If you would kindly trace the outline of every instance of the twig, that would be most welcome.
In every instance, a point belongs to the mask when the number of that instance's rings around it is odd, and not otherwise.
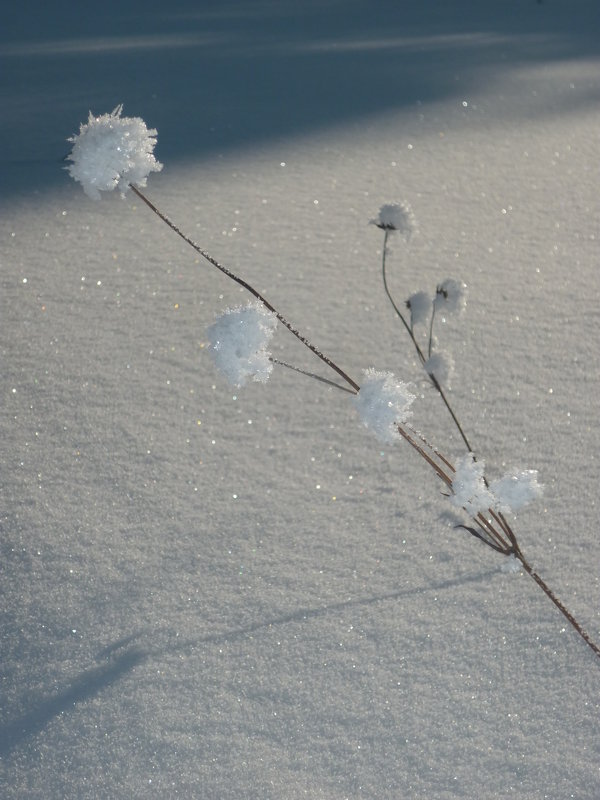
[[[271,303],[247,282],[220,263],[185,234],[164,214],[133,184],[128,184],[133,192],[164,222],[189,245],[212,265],[245,289],[275,315],[282,324],[312,352],[345,380],[351,386],[356,394],[359,390],[359,385],[336,364],[319,350],[283,317]]]
[[[473,518],[484,534],[480,534],[473,528],[463,527],[493,549],[506,555],[514,554],[525,570],[536,582],[598,657],[600,657],[600,649],[542,579],[532,568],[525,558],[510,527],[502,515],[490,509],[490,513],[502,532],[498,530],[482,513]],[[301,334],[252,286],[220,263],[187,236],[134,185],[130,184],[132,191],[165,223],[208,262],[245,289],[275,315],[280,322],[310,350],[340,376],[352,389],[348,389],[333,382],[287,364],[282,365],[354,394],[359,392],[360,386],[336,364],[313,345]],[[413,447],[452,492],[452,474],[456,471],[451,463],[443,456],[420,434],[410,432],[401,424],[396,426],[400,435]],[[385,289],[389,299],[408,332],[422,363],[425,359],[410,327],[395,303],[388,289],[385,271],[385,259],[388,233],[387,229],[385,233],[382,271]],[[430,375],[433,385],[437,388],[470,451],[470,446],[434,375]],[[509,544],[502,534],[509,538]]]

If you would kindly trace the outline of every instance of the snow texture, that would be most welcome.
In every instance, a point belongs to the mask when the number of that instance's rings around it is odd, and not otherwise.
[[[409,444],[377,445],[343,392],[276,365],[267,385],[249,381],[243,393],[229,387],[208,356],[205,332],[219,310],[244,304],[249,297],[178,238],[131,192],[92,203],[64,169],[65,141],[92,109],[107,112],[118,103],[159,131],[156,155],[166,168],[148,179],[152,201],[213,256],[248,280],[360,384],[362,365],[377,364],[422,387],[410,421],[452,461],[465,451],[439,396],[425,384],[422,366],[381,285],[381,232],[365,225],[390,197],[409,200],[419,221],[419,235],[387,253],[389,287],[400,300],[451,275],[469,284],[469,314],[435,330],[456,361],[452,401],[469,439],[495,479],[514,465],[534,465],[546,487],[543,499],[523,509],[513,527],[525,556],[597,642],[600,637],[600,415],[599,233],[600,23],[597,0],[425,0],[403,4],[395,0],[143,0],[64,3],[5,2],[0,29],[0,331],[2,458],[0,462],[0,799],[23,800],[597,800],[600,796],[600,671],[598,660],[527,573],[511,561],[454,525],[466,515],[448,502],[447,491]],[[274,357],[331,378],[333,374],[280,326],[271,343]]]
[[[364,371],[364,377],[360,390],[353,400],[362,421],[382,442],[393,443],[399,440],[397,425],[405,422],[412,414],[410,407],[415,399],[407,384],[396,379],[392,372],[379,371],[371,368]]]
[[[277,324],[277,317],[258,300],[243,306],[227,309],[207,330],[208,339],[210,343],[209,352],[215,364],[233,386],[244,386],[248,379],[264,383],[268,380],[273,368],[270,358],[271,354],[267,349]]]
[[[163,167],[154,157],[153,152],[156,142],[156,130],[147,128],[145,123],[140,117],[121,117],[123,105],[119,105],[112,112],[96,117],[90,112],[88,122],[81,124],[79,133],[68,140],[74,144],[68,159],[72,162],[67,168],[72,178],[81,183],[86,194],[93,199],[100,199],[100,191],[111,191],[118,188],[123,196],[128,190],[130,184],[145,187],[149,173],[160,171]]]

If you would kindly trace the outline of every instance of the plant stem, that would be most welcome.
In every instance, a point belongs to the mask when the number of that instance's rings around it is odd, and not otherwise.
[[[309,377],[345,392],[352,394],[356,394],[354,390],[336,382],[285,362],[271,356],[269,360],[273,363]]]
[[[212,265],[245,289],[271,311],[284,326],[312,352],[348,383],[357,394],[361,387],[334,362],[326,356],[284,318],[270,302],[248,283],[219,262],[186,235],[164,214],[133,184],[128,184],[133,192],[164,222],[189,245]]]
[[[571,625],[584,640],[596,655],[600,658],[600,647],[593,642],[589,635],[582,627],[568,610],[556,596],[541,577],[536,573],[528,562],[519,548],[516,548],[515,555],[521,563],[526,571],[540,587],[561,612]]]
[[[352,393],[358,393],[361,387],[336,364],[313,345],[301,334],[252,286],[220,263],[188,237],[135,186],[130,184],[132,191],[164,222],[189,245],[212,265],[245,289],[271,311],[284,326],[309,349],[349,384]],[[600,657],[600,649],[525,559],[514,534],[502,514],[498,514],[490,509],[490,513],[510,542],[510,546],[491,522],[481,514],[474,521],[499,544],[495,545],[483,538],[479,537],[485,544],[506,555],[514,554],[522,564],[524,569],[536,582],[598,657]],[[443,456],[420,434],[413,434],[402,425],[396,426],[401,436],[413,447],[451,491],[454,466]],[[425,359],[410,327],[393,300],[387,285],[385,262],[388,233],[387,229],[385,233],[382,266],[384,286],[389,299],[409,334],[423,364]],[[435,376],[431,374],[429,376],[445,403],[467,446],[471,449],[454,414],[451,409]],[[310,373],[305,373],[328,383],[333,383]],[[500,544],[507,546],[502,550]]]
[[[390,231],[385,228],[382,261],[382,274],[384,289],[389,300],[396,313],[402,322],[409,335],[422,364],[427,361],[420,346],[417,341],[412,328],[407,322],[390,292],[387,281],[386,268],[387,242]],[[438,380],[432,372],[427,372],[428,376],[440,396],[452,418],[455,425],[469,452],[473,452],[471,445]],[[432,353],[433,330],[433,326],[435,314],[435,303],[433,303],[429,337],[428,352],[430,358]]]
[[[386,270],[386,265],[387,243],[390,231],[385,228],[382,261],[382,275],[384,288],[387,296],[396,313],[402,322],[412,341],[418,355],[423,364],[426,360],[410,326],[395,302],[390,292],[387,281]]]
[[[428,355],[430,359],[432,354],[433,340],[433,330],[436,310],[436,306],[435,301],[432,303],[432,307],[430,323],[429,339],[428,348]]]

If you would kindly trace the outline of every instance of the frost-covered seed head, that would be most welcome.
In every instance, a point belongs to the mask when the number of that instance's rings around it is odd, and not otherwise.
[[[485,485],[484,476],[484,462],[475,460],[473,454],[469,453],[458,460],[455,465],[455,471],[452,483],[452,494],[449,499],[454,507],[465,509],[472,517],[494,506],[494,497]]]
[[[490,489],[495,497],[497,509],[504,513],[513,513],[518,511],[534,500],[542,496],[544,487],[537,480],[538,474],[537,470],[515,470],[490,484]]]
[[[397,204],[386,204],[381,207],[377,217],[369,222],[386,231],[396,231],[402,234],[408,240],[412,234],[416,229],[416,223],[414,215],[410,205],[403,203]]]
[[[441,386],[447,386],[452,376],[454,369],[454,361],[451,355],[440,352],[436,352],[429,357],[423,366],[428,375],[433,374],[435,378]]]
[[[156,142],[156,130],[147,128],[145,122],[139,117],[121,117],[122,105],[118,105],[111,113],[96,117],[90,112],[88,122],[80,125],[80,133],[68,139],[73,143],[73,149],[68,158],[72,163],[66,168],[74,179],[81,183],[86,194],[93,199],[100,199],[100,191],[111,191],[118,187],[123,196],[131,184],[144,187],[150,172],[162,170],[162,165],[154,157],[153,152]]]
[[[436,310],[445,314],[462,313],[466,305],[466,283],[449,278],[443,281],[437,288],[434,303]]]
[[[411,318],[411,327],[426,321],[432,309],[432,299],[425,291],[419,291],[410,296],[406,303],[406,307],[410,310]]]
[[[398,439],[397,425],[404,422],[411,416],[410,407],[415,397],[410,391],[407,384],[396,379],[391,372],[377,371],[373,368],[364,371],[364,380],[354,401],[360,417],[366,427],[372,430],[379,439],[388,443],[392,443]]]
[[[267,347],[278,323],[276,316],[261,303],[257,301],[236,308],[228,309],[208,328],[207,333],[210,345],[209,352],[214,362],[232,385],[242,387],[250,377],[253,381],[267,382],[273,367]]]

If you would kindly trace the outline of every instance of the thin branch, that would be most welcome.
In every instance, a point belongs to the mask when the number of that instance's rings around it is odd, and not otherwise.
[[[536,573],[527,561],[520,550],[514,553],[522,564],[525,570],[540,587],[551,600],[595,654],[600,658],[600,647],[593,642],[589,635],[582,627],[568,610],[556,596],[541,577]]]
[[[389,300],[396,313],[402,322],[412,341],[419,356],[421,363],[425,363],[426,360],[414,335],[412,328],[407,322],[403,314],[395,302],[390,292],[387,281],[386,270],[386,265],[387,243],[390,230],[385,229],[384,236],[384,241],[382,259],[382,274],[384,289]]]
[[[274,314],[280,322],[310,350],[339,375],[352,388],[348,389],[325,379],[286,364],[283,365],[351,393],[358,393],[361,387],[329,358],[322,353],[301,334],[257,291],[248,283],[220,263],[183,233],[178,227],[144,196],[136,186],[129,184],[132,191],[163,221],[179,236],[206,260],[223,273],[244,288]],[[525,558],[510,527],[502,514],[490,510],[492,516],[509,539],[510,545],[506,542],[490,521],[480,514],[474,520],[484,533],[480,535],[475,529],[465,526],[461,526],[494,549],[507,555],[514,554],[522,564],[524,569],[536,582],[598,657],[600,657],[600,649],[542,579],[532,568]],[[414,434],[422,441],[421,445],[402,425],[398,424],[397,428],[399,433],[419,454],[430,466],[439,478],[452,490],[452,479],[446,470],[453,474],[455,470],[449,461],[443,456],[420,434]],[[424,363],[425,359],[410,327],[394,302],[387,285],[385,263],[388,233],[386,229],[382,265],[382,271],[385,289],[391,303],[404,325],[415,347],[420,359]],[[452,412],[435,377],[430,375],[433,383],[442,397],[449,411]],[[452,416],[467,444],[465,436],[457,422],[454,414]]]
[[[273,363],[309,377],[345,392],[355,395],[356,393],[354,390],[331,380],[282,361],[278,359],[271,357],[270,360]]]
[[[326,356],[284,318],[271,303],[248,283],[219,262],[186,235],[164,214],[133,184],[128,184],[133,192],[164,222],[189,245],[212,265],[245,289],[271,311],[284,326],[310,350],[348,383],[357,394],[361,387],[334,362]]]

